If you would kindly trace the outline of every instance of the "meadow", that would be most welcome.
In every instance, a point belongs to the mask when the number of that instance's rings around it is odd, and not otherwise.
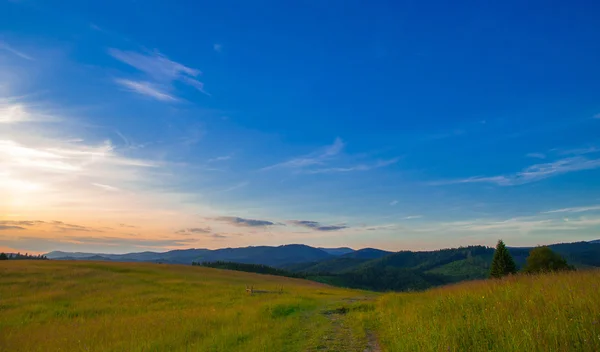
[[[75,261],[3,261],[0,265],[0,351],[351,351],[596,351],[600,351],[600,271],[587,271],[469,282],[420,292],[382,294],[332,287],[306,280],[200,267],[196,266]],[[246,284],[265,292],[246,294]]]
[[[364,351],[369,345],[369,333],[360,319],[355,319],[353,313],[372,309],[372,293],[336,288],[304,280],[191,266],[141,263],[126,263],[51,261],[3,261],[0,265],[0,351],[316,351]],[[254,285],[255,289],[269,292],[246,294],[246,285]]]
[[[378,334],[382,344],[389,351],[557,351],[600,351],[600,270],[590,271],[554,273],[535,276],[519,275],[499,280],[487,280],[463,283],[434,289],[425,292],[386,294],[378,300],[376,310],[379,322]]]

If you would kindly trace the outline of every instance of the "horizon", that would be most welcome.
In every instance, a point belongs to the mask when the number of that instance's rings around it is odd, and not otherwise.
[[[162,252],[177,249],[238,247],[300,243],[315,247],[380,248],[384,250],[429,250],[474,245],[494,246],[501,237],[511,248],[599,239],[600,235],[600,103],[597,86],[600,76],[600,24],[596,19],[600,4],[553,4],[508,1],[500,4],[449,4],[438,0],[428,4],[340,2],[291,4],[269,1],[260,4],[237,1],[203,4],[187,1],[163,3],[50,1],[28,0],[0,2],[0,237],[0,252],[45,253],[53,251],[101,253]]]
[[[349,249],[354,252],[367,249],[371,249],[384,251],[394,253],[405,251],[422,252],[428,252],[442,250],[449,250],[467,247],[474,247],[481,246],[493,249],[495,246],[480,244],[471,244],[464,246],[460,246],[426,249],[418,249],[410,250],[406,249],[394,250],[389,250],[380,248],[370,247],[353,248],[345,246],[343,247],[315,247],[300,243],[291,243],[272,246],[266,246],[267,247],[302,246],[306,246],[323,250]],[[31,255],[45,255],[58,252],[69,254],[89,254],[102,256],[103,255],[120,255],[144,253],[148,252],[159,253],[166,253],[173,250],[159,251],[118,252],[88,252],[74,251],[52,250],[45,252],[27,252]],[[586,242],[587,243],[598,241],[600,241],[600,239],[584,241],[582,240],[570,242],[562,242],[539,244],[528,246],[513,246],[507,245],[507,248],[534,248],[540,246]],[[248,245],[250,246],[238,247],[199,248],[179,248],[174,250],[207,250],[235,249],[259,247],[263,247],[266,245]],[[0,253],[13,254],[19,253],[19,251],[2,251],[0,247]]]

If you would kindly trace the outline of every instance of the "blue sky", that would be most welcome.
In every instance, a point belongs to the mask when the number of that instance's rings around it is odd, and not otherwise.
[[[390,249],[430,249],[471,244],[491,245],[500,237],[513,246],[596,239],[600,233],[600,45],[599,5],[593,1],[484,3],[327,1],[279,2],[108,1],[98,2],[21,0],[0,2],[0,187],[5,196],[0,205],[0,247],[28,251],[67,250],[119,252],[197,247],[213,248],[266,244],[304,243],[317,246],[376,247]]]

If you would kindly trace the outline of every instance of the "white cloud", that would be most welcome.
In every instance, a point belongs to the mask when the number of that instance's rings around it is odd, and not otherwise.
[[[405,220],[418,219],[424,217],[421,215],[412,215],[404,217]]]
[[[429,183],[432,185],[442,185],[468,183],[490,183],[502,186],[512,186],[535,182],[548,178],[561,175],[572,172],[600,168],[600,159],[588,159],[584,157],[571,157],[552,162],[532,165],[519,172],[512,174],[484,177],[476,176],[463,179],[440,181]]]
[[[0,41],[0,50],[5,50],[23,59],[34,61],[34,58],[10,46],[6,43],[2,41]]]
[[[204,89],[204,84],[196,79],[201,73],[198,69],[191,68],[171,60],[158,52],[146,54],[130,51],[122,51],[114,48],[109,50],[109,54],[116,59],[141,71],[154,82],[148,82],[124,80],[117,80],[118,83],[124,84],[118,81],[132,82],[136,83],[136,87],[131,88],[138,93],[149,95],[163,101],[172,101],[175,99],[172,94],[165,93],[166,87],[172,89],[173,82],[178,81],[191,86],[203,93],[209,95]],[[156,86],[164,86],[162,90]]]
[[[233,156],[231,155],[227,155],[225,156],[219,156],[214,158],[208,159],[207,163],[208,162],[211,163],[211,162],[215,162],[224,161],[232,159]]]
[[[149,82],[141,81],[135,81],[124,79],[116,79],[115,82],[131,91],[140,94],[148,96],[160,101],[170,102],[174,102],[179,100],[177,98],[167,93],[158,86]]]
[[[398,204],[398,201],[396,200],[394,200],[389,203],[390,206],[394,206]]]
[[[347,167],[337,167],[308,170],[304,173],[313,174],[336,173],[340,173],[358,171],[366,171],[383,167],[388,166],[394,164],[398,162],[400,158],[394,158],[387,160],[381,160],[373,164],[363,164],[355,165]]]
[[[112,186],[98,183],[93,183],[91,184],[102,189],[106,191],[113,192],[121,191],[119,190],[121,189]]]
[[[341,138],[337,137],[333,144],[324,148],[320,151],[309,154],[305,156],[294,158],[284,162],[263,168],[262,170],[267,170],[277,168],[284,168],[299,169],[304,168],[309,166],[320,165],[324,164],[324,162],[330,159],[340,153],[343,149],[345,145]]]
[[[28,108],[25,103],[21,102],[20,99],[14,98],[0,98],[0,124],[4,123],[6,124],[28,122],[36,121],[41,122],[57,122],[60,120],[48,112],[34,111]]]
[[[559,155],[581,155],[593,153],[600,152],[600,149],[594,146],[590,146],[588,147],[580,148],[564,150],[559,152]]]
[[[213,45],[214,52],[215,51],[219,53],[222,52],[223,47],[222,44],[219,44],[217,43]]]
[[[593,206],[575,207],[558,209],[542,212],[543,214],[560,213],[579,213],[583,212],[600,211],[600,205],[595,205]]]

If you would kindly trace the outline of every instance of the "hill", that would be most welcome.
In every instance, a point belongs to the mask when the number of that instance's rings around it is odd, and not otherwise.
[[[410,251],[390,252],[372,248],[366,248],[354,251],[348,248],[325,249],[295,244],[274,247],[266,246],[216,249],[218,250],[198,249],[175,250],[161,253],[151,252],[132,253],[119,255],[109,254],[53,252],[47,254],[48,258],[61,259],[130,261],[145,261],[161,263],[191,264],[193,262],[229,262],[247,264],[264,265],[293,272],[316,281],[333,285],[354,288],[384,291],[420,290],[436,286],[468,280],[487,278],[494,249],[482,246],[473,246],[432,251]],[[569,263],[579,268],[600,267],[600,244],[587,242],[551,244],[552,249],[566,258]],[[524,264],[531,248],[510,247],[509,250],[520,268]]]
[[[100,257],[115,261],[132,262],[148,262],[182,264],[190,264],[194,262],[205,262],[224,261],[251,264],[260,264],[278,267],[294,263],[315,262],[336,257],[321,249],[299,244],[292,244],[274,247],[268,246],[256,246],[237,248],[226,248],[214,250],[204,249],[196,249],[174,250],[166,252],[147,252],[120,254],[86,253],[75,253],[56,251],[45,254],[50,259],[65,260],[94,260]],[[334,251],[344,251],[346,249],[335,249]]]
[[[363,324],[362,312],[372,310],[373,293],[331,287],[310,281],[290,278],[192,266],[139,263],[71,261],[5,261],[0,264],[0,307],[2,314],[0,321],[0,351],[10,345],[10,351],[247,351],[343,351],[358,352],[369,351],[369,337],[374,333]],[[254,286],[255,294],[248,294],[245,289],[248,284]]]
[[[0,310],[0,348],[10,346],[10,351],[216,351],[346,351],[350,352],[405,351],[594,351],[600,350],[600,289],[600,270],[529,276],[520,275],[500,280],[475,281],[416,293],[395,293],[381,294],[332,287],[306,280],[193,266],[142,263],[20,260],[0,262]],[[251,295],[244,289],[249,285],[255,286]]]
[[[391,290],[395,291],[418,290],[467,280],[486,279],[494,252],[493,248],[481,246],[470,246],[458,248],[419,252],[405,251],[389,254],[380,253],[380,257],[373,259],[359,259],[353,257],[361,257],[359,251],[340,257],[326,260],[318,263],[298,264],[286,268],[301,273],[314,280],[339,286],[382,291]],[[600,245],[585,242],[550,245],[552,249],[565,257],[569,263],[580,268],[600,267]],[[518,266],[523,266],[531,248],[508,248]]]

